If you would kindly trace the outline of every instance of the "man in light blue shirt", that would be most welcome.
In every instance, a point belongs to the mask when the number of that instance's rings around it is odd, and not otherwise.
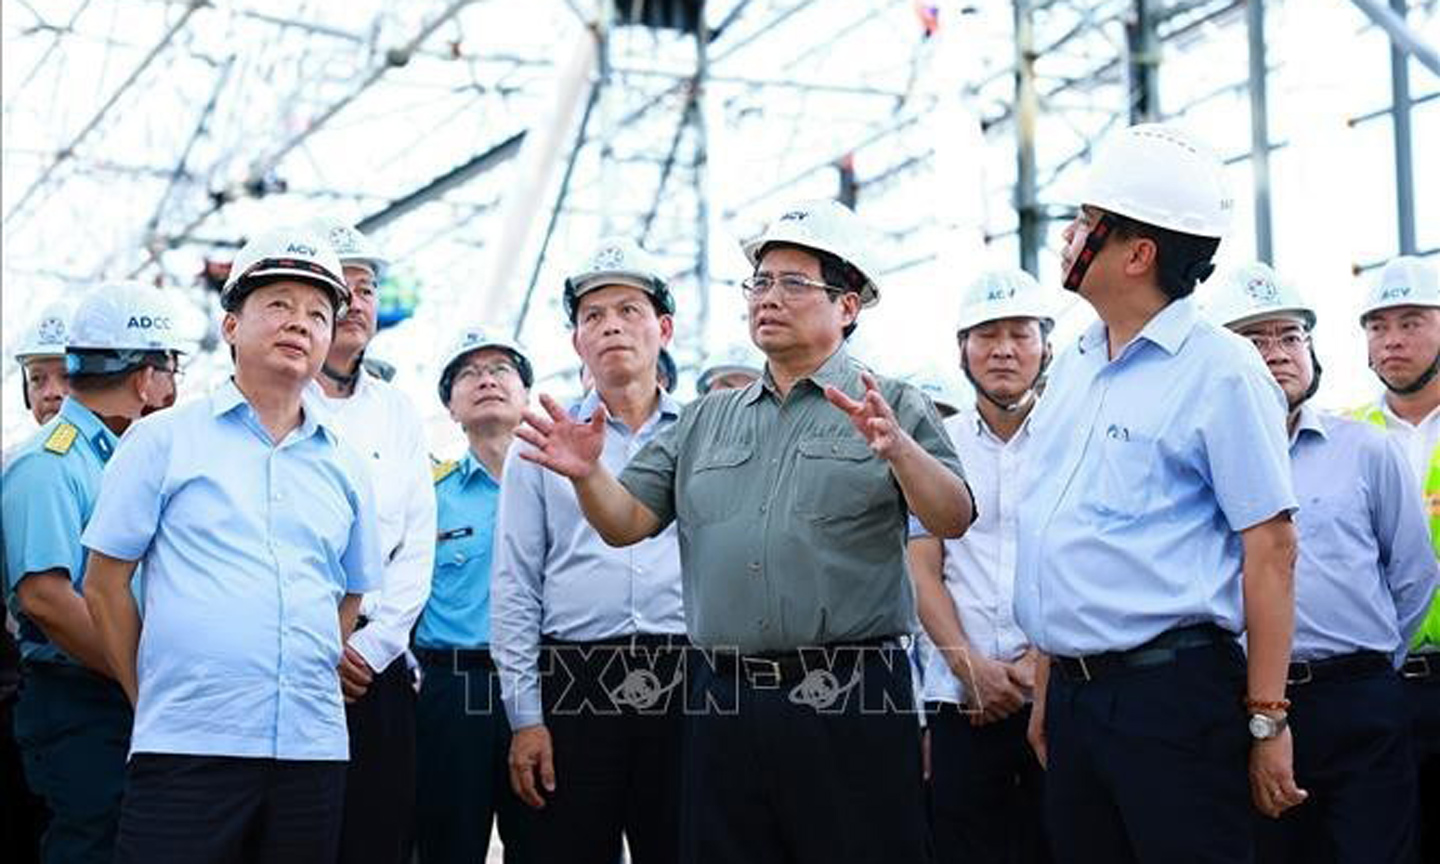
[[[493,823],[497,821],[507,863],[530,862],[534,815],[522,804],[509,784],[508,758],[511,734],[501,699],[500,681],[490,649],[490,587],[495,520],[504,460],[526,405],[534,370],[522,347],[493,328],[465,327],[441,357],[438,389],[441,402],[465,433],[469,447],[461,460],[436,463],[433,474],[438,517],[431,591],[414,633],[414,651],[423,672],[417,709],[417,819],[419,856],[428,864],[475,862],[486,859]]]
[[[1259,862],[1317,861],[1354,862],[1415,860],[1416,779],[1409,720],[1397,667],[1425,614],[1435,585],[1437,569],[1416,484],[1402,449],[1381,430],[1355,420],[1321,414],[1307,403],[1319,387],[1320,372],[1311,337],[1317,316],[1296,290],[1263,264],[1253,263],[1229,273],[1207,297],[1211,318],[1252,341],[1287,397],[1293,479],[1301,507],[1297,519],[1300,542],[1295,581],[1296,625],[1288,682],[1295,728],[1297,781],[1312,793],[1309,802],[1275,820],[1263,819],[1257,828]]]
[[[207,397],[146,419],[132,427],[111,461],[84,542],[91,551],[86,597],[112,666],[137,708],[116,857],[118,862],[327,861],[335,857],[349,744],[337,667],[363,592],[377,586],[382,571],[372,487],[360,456],[338,442],[314,394],[305,392],[324,358],[347,295],[335,253],[309,232],[281,231],[258,236],[240,251],[222,296],[224,337],[235,351],[235,376]],[[143,560],[144,624],[125,585]]]
[[[680,760],[685,632],[678,544],[674,527],[637,545],[622,549],[609,546],[585,520],[570,482],[519,456],[518,445],[505,459],[492,584],[492,648],[501,673],[505,704],[514,733],[510,755],[512,782],[524,802],[541,809],[536,852],[539,860],[612,864],[620,854],[622,831],[635,864],[673,861],[679,847]],[[674,301],[657,264],[632,241],[606,239],[577,274],[566,281],[564,299],[577,353],[595,378],[595,390],[570,409],[572,416],[587,419],[603,409],[607,415],[603,462],[618,473],[658,432],[675,422],[681,408],[657,383],[657,352],[672,336]]]
[[[1017,622],[1049,660],[1038,669],[1030,736],[1046,767],[1046,818],[1057,861],[1246,861],[1253,852],[1251,801],[1273,815],[1305,799],[1292,780],[1290,734],[1284,729],[1283,702],[1292,623],[1293,497],[1285,438],[1283,397],[1250,345],[1198,316],[1190,294],[1208,274],[1231,210],[1218,159],[1182,132],[1166,125],[1140,125],[1125,130],[1098,150],[1062,255],[1066,287],[1082,295],[1101,317],[1054,364],[1047,390],[1031,417],[1031,440],[1019,510],[1015,602]],[[1248,633],[1248,661],[1236,640],[1242,629]]]
[[[47,802],[51,815],[40,853],[46,862],[110,862],[113,852],[133,713],[109,663],[82,595],[89,576],[80,535],[92,516],[104,468],[117,447],[118,435],[168,388],[161,385],[174,363],[170,312],[159,290],[138,284],[104,285],[89,292],[78,307],[65,360],[73,388],[56,415],[17,451],[5,472],[2,498],[6,604],[19,623],[23,689],[15,710],[14,727],[30,787]]]

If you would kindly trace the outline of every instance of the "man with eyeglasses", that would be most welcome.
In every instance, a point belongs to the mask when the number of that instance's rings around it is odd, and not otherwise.
[[[1413,256],[1400,256],[1387,263],[1371,281],[1359,321],[1366,335],[1369,365],[1385,388],[1377,400],[1352,412],[1352,417],[1387,430],[1400,443],[1423,495],[1433,552],[1440,557],[1440,375],[1440,280],[1434,264]],[[1440,859],[1440,823],[1430,815],[1440,810],[1440,597],[1437,593],[1421,626],[1412,639],[1402,673],[1412,714],[1419,783],[1420,859],[1427,861]]]
[[[429,595],[434,550],[435,506],[424,427],[414,404],[399,388],[365,369],[365,352],[378,329],[378,287],[389,264],[370,239],[345,223],[317,224],[339,258],[350,299],[347,313],[336,321],[334,336],[317,381],[335,428],[344,441],[360,453],[373,477],[384,567],[380,587],[363,598],[356,627],[346,643],[340,666],[350,744],[339,860],[351,864],[408,864],[414,840],[416,756],[414,748],[416,697],[407,649],[411,631]]]
[[[438,513],[432,591],[414,632],[414,651],[422,671],[417,712],[417,834],[419,859],[427,864],[466,864],[486,860],[493,823],[498,823],[507,863],[529,862],[534,817],[511,789],[507,765],[511,734],[503,706],[498,672],[490,648],[490,590],[496,514],[504,461],[533,383],[533,368],[522,347],[493,328],[474,326],[462,329],[441,357],[438,393],[441,402],[464,433],[469,446],[461,459],[436,463],[433,473]]]
[[[1252,341],[1287,398],[1292,475],[1301,506],[1295,517],[1300,541],[1295,574],[1295,626],[1288,680],[1297,783],[1311,793],[1305,804],[1274,819],[1260,818],[1257,827],[1257,862],[1319,861],[1352,862],[1415,860],[1416,791],[1409,718],[1397,666],[1424,616],[1438,573],[1414,479],[1396,441],[1359,421],[1323,414],[1309,405],[1322,376],[1311,338],[1317,316],[1296,290],[1265,264],[1255,263],[1232,271],[1209,294],[1211,319]]]
[[[513,735],[510,758],[511,783],[523,801],[537,810],[535,858],[547,862],[613,864],[620,855],[622,833],[634,864],[673,863],[679,844],[680,764],[686,640],[677,534],[670,529],[628,549],[612,548],[585,520],[570,483],[519,457],[520,448],[513,448],[504,465],[491,593],[491,637]],[[593,377],[594,390],[566,410],[544,396],[549,411],[594,424],[597,458],[617,473],[647,444],[676,422],[681,406],[658,384],[658,353],[673,337],[675,301],[657,261],[631,240],[606,239],[565,283],[562,298],[576,352]]]
[[[257,235],[240,250],[219,300],[226,313],[220,328],[235,357],[235,375],[209,395],[137,422],[115,450],[83,539],[89,550],[85,595],[108,665],[135,706],[135,721],[114,861],[150,864],[224,862],[321,862],[334,860],[340,832],[348,743],[338,666],[364,592],[377,587],[383,567],[370,475],[363,458],[337,435],[313,385],[348,297],[339,262],[323,236],[304,230],[282,229]],[[131,576],[143,565],[143,614],[128,589]]]
[[[72,322],[65,355],[71,390],[55,416],[21,447],[5,470],[0,505],[3,522],[6,604],[19,623],[22,687],[14,712],[14,729],[30,787],[45,800],[51,815],[41,846],[42,859],[53,864],[109,862],[113,856],[133,715],[117,673],[105,656],[100,633],[83,597],[92,587],[81,538],[100,494],[102,475],[124,432],[157,398],[177,348],[169,305],[161,291],[134,282],[96,287],[82,299]]]
[[[547,417],[531,415],[517,434],[533,446],[520,455],[570,480],[586,518],[610,544],[627,545],[679,528],[688,632],[706,656],[692,668],[684,774],[683,862],[880,862],[928,860],[919,742],[909,662],[901,636],[914,631],[914,601],[904,562],[908,514],[913,513],[936,537],[957,537],[970,524],[973,508],[960,466],[931,403],[912,386],[872,375],[849,357],[844,344],[862,308],[880,297],[865,231],[854,213],[834,201],[812,201],[789,208],[743,248],[756,270],[744,283],[752,339],[768,359],[763,377],[745,388],[704,396],[630,462],[618,479],[609,460],[600,460],[604,416],[567,415],[547,400]]]

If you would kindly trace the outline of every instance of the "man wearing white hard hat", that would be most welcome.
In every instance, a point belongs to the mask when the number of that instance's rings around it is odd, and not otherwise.
[[[1015,611],[1021,629],[1050,660],[1039,669],[1030,736],[1046,767],[1046,812],[1053,852],[1058,861],[1248,860],[1254,841],[1251,802],[1271,816],[1305,800],[1293,779],[1283,703],[1293,615],[1294,497],[1287,449],[1284,396],[1250,344],[1199,316],[1191,293],[1208,276],[1232,209],[1220,161],[1199,142],[1175,127],[1145,123],[1124,130],[1098,147],[1061,255],[1065,286],[1089,302],[1100,318],[1058,356],[1030,422],[1031,436],[1019,503]],[[1242,630],[1248,638],[1248,660],[1238,641]]]
[[[414,643],[422,674],[417,713],[418,781],[418,854],[426,864],[463,864],[485,860],[493,824],[497,823],[507,862],[530,862],[534,816],[511,788],[507,766],[511,734],[503,706],[499,676],[490,647],[490,588],[497,508],[504,462],[535,376],[524,347],[492,327],[463,327],[441,356],[437,390],[441,402],[464,433],[469,447],[461,459],[437,463],[432,472],[439,517],[431,595],[415,629]]]
[[[1252,341],[1286,396],[1294,486],[1302,505],[1296,516],[1300,548],[1295,570],[1296,621],[1288,679],[1295,740],[1295,774],[1311,800],[1277,819],[1260,818],[1257,830],[1257,862],[1321,861],[1353,862],[1414,860],[1416,786],[1409,716],[1397,667],[1424,615],[1438,574],[1416,485],[1400,447],[1380,431],[1355,420],[1322,414],[1307,403],[1319,387],[1320,371],[1311,338],[1317,316],[1297,290],[1260,262],[1228,272],[1208,294],[1210,318]]]
[[[59,303],[45,309],[26,331],[21,347],[13,354],[23,374],[23,395],[25,407],[31,412],[37,423],[43,425],[58,412],[60,405],[68,391],[68,381],[65,366],[65,351],[68,314]]]
[[[746,387],[701,398],[633,459],[617,479],[614,464],[599,461],[603,416],[530,415],[518,434],[534,447],[521,455],[570,480],[586,517],[609,543],[626,546],[679,528],[688,633],[704,655],[692,665],[685,761],[682,862],[885,862],[927,859],[919,733],[904,635],[913,630],[914,601],[904,562],[907,514],[912,513],[937,537],[959,536],[971,521],[972,507],[961,469],[930,402],[911,385],[872,375],[849,357],[844,344],[862,308],[880,298],[866,233],[856,214],[834,201],[810,201],[787,209],[743,249],[756,268],[743,284],[752,339],[768,358],[763,377]]]
[[[1051,357],[1052,300],[1031,275],[1018,269],[982,273],[963,293],[957,330],[961,368],[976,391],[974,402],[945,421],[945,428],[964,467],[976,499],[977,518],[963,537],[942,541],[913,523],[908,555],[920,619],[937,650],[927,653],[923,693],[931,739],[932,824],[937,862],[1037,862],[1049,860],[1041,809],[1044,773],[1026,741],[1037,659],[1032,643],[1015,623],[1013,610],[1020,473],[1031,452],[1029,421],[1040,383]]]
[[[335,334],[317,380],[338,435],[364,457],[375,487],[384,570],[381,587],[363,598],[355,632],[349,638],[341,662],[350,746],[339,860],[356,864],[409,864],[415,828],[415,692],[406,651],[412,630],[429,594],[434,551],[435,505],[425,431],[415,405],[398,387],[368,372],[362,360],[377,330],[377,288],[388,264],[369,238],[345,223],[319,224],[339,259],[350,300],[347,313],[336,322]]]
[[[538,810],[535,860],[611,864],[620,856],[622,834],[634,864],[673,861],[679,844],[681,756],[686,641],[677,532],[667,530],[629,549],[613,548],[585,521],[571,483],[520,457],[525,448],[514,447],[506,459],[500,497],[491,603],[492,645],[513,735],[510,760],[512,783],[523,801]],[[594,381],[594,390],[566,409],[544,395],[547,412],[579,422],[593,421],[597,458],[618,473],[638,451],[676,422],[681,407],[658,382],[659,352],[673,336],[675,300],[657,261],[631,240],[604,239],[563,286],[562,303],[572,329],[572,344]]]
[[[131,282],[94,288],[80,303],[67,339],[66,362],[72,390],[56,415],[19,449],[5,471],[0,506],[3,517],[6,603],[19,623],[23,686],[15,712],[15,730],[31,788],[45,799],[52,817],[42,842],[42,859],[48,862],[108,862],[113,856],[133,713],[81,592],[92,588],[81,537],[100,493],[102,473],[117,447],[119,437],[163,388],[161,380],[173,362],[173,316],[161,291]]]
[[[703,370],[697,380],[697,393],[702,396],[711,392],[743,388],[759,378],[762,363],[754,354],[753,346],[742,347],[737,345],[725,351],[717,361]]]
[[[370,473],[361,455],[342,442],[312,386],[348,298],[339,262],[323,236],[302,229],[280,229],[253,237],[239,252],[221,294],[223,336],[234,354],[235,374],[209,394],[139,421],[127,433],[110,462],[83,541],[88,548],[86,599],[111,667],[135,706],[135,721],[115,861],[151,864],[240,860],[259,862],[334,860],[340,829],[348,744],[338,665],[364,592],[378,588],[383,566]],[[143,623],[127,585],[143,562]]]
[[[1440,376],[1440,281],[1435,264],[1412,256],[1400,256],[1387,263],[1370,283],[1359,321],[1366,334],[1369,364],[1385,388],[1375,402],[1352,411],[1354,418],[1387,429],[1399,441],[1419,482],[1425,504],[1433,552],[1440,557]],[[1438,594],[1410,645],[1410,654],[1402,669],[1414,721],[1414,737],[1419,771],[1420,858],[1428,861],[1440,856],[1440,827],[1431,815],[1440,809],[1440,598]]]

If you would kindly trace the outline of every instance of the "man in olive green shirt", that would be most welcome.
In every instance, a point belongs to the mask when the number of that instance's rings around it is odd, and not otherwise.
[[[685,769],[681,859],[690,862],[895,862],[927,860],[917,729],[908,663],[896,637],[914,630],[914,603],[904,565],[907,516],[912,513],[938,537],[959,537],[973,518],[973,505],[957,458],[929,401],[912,386],[874,377],[848,357],[844,344],[862,307],[879,299],[855,215],[831,201],[793,207],[744,249],[757,270],[745,282],[752,338],[768,358],[763,378],[744,389],[711,394],[690,406],[631,461],[618,481],[598,463],[604,428],[603,407],[587,422],[573,420],[546,397],[547,418],[529,414],[519,435],[536,448],[521,455],[571,479],[586,517],[608,543],[628,545],[678,523],[687,627],[692,641],[708,652],[692,675]]]

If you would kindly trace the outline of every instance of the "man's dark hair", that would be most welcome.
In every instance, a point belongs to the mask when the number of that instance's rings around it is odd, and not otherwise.
[[[1219,239],[1205,237],[1179,232],[1142,222],[1112,212],[1108,214],[1114,222],[1113,237],[1123,240],[1148,239],[1156,245],[1157,284],[1172,301],[1191,295],[1198,284],[1206,280],[1215,270],[1212,260],[1219,245]]]

